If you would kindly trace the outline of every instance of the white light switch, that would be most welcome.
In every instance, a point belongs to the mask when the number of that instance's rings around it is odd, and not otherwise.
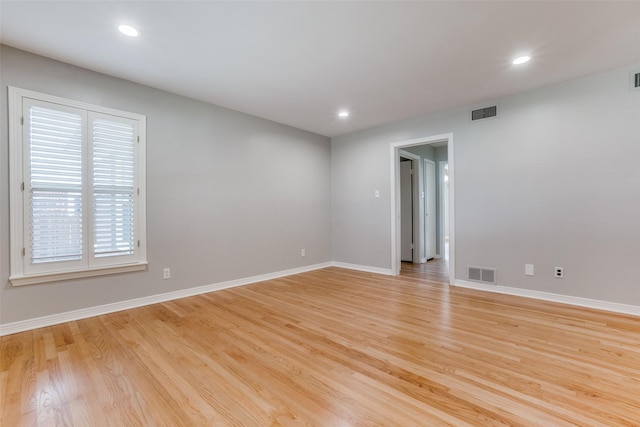
[[[534,265],[532,264],[525,264],[525,275],[528,276],[534,276]]]
[[[380,192],[379,190],[375,190],[374,194],[375,198],[379,198],[380,196]]]

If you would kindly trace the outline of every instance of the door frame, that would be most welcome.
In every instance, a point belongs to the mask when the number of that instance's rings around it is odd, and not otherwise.
[[[439,190],[439,222],[438,226],[441,231],[440,242],[441,253],[437,254],[444,259],[445,237],[444,213],[445,211],[444,200],[444,196],[445,184],[443,179],[443,166],[449,162],[447,161],[439,161],[438,166],[438,175],[437,180],[440,187]],[[450,193],[449,195],[449,201],[450,199]],[[449,176],[449,181],[451,178]]]
[[[454,145],[453,132],[442,134],[406,140],[390,143],[390,207],[391,213],[390,217],[391,247],[391,271],[392,275],[399,275],[401,263],[400,258],[400,232],[399,228],[400,222],[398,217],[399,213],[400,179],[399,167],[400,149],[407,147],[443,142],[447,142],[448,152],[449,174],[449,235],[450,239],[449,246],[449,284],[452,285],[455,281],[455,192]]]
[[[423,202],[424,206],[423,211],[424,231],[423,235],[424,243],[424,263],[429,259],[427,255],[427,246],[428,223],[426,215],[429,197],[428,187],[429,177],[427,173],[427,164],[433,167],[433,182],[434,192],[433,197],[435,201],[435,206],[440,207],[440,202],[437,197],[438,193],[438,182],[436,162],[430,159],[424,158],[423,161],[423,185],[424,189],[423,194]],[[438,257],[437,244],[438,223],[437,219],[441,212],[436,212],[436,209],[432,209],[432,212],[436,217],[435,225],[436,241],[434,241],[435,248],[434,249],[435,253],[433,258]]]
[[[413,210],[412,214],[413,220],[413,263],[421,263],[426,261],[422,261],[424,254],[424,249],[421,236],[424,232],[423,206],[421,206],[421,202],[420,195],[422,191],[422,179],[423,173],[420,160],[420,156],[403,150],[399,150],[398,162],[401,156],[411,160],[413,172],[412,177],[412,204]]]

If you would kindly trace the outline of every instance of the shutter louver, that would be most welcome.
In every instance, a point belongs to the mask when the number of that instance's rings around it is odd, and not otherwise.
[[[82,238],[83,217],[82,206],[82,119],[81,115],[35,106],[29,108],[30,131],[29,135],[30,199],[30,214],[31,262],[35,264],[40,263],[57,261],[82,260],[83,243]]]
[[[135,203],[134,196],[135,174],[135,144],[136,130],[132,124],[113,120],[101,119],[96,119],[92,121],[93,165],[93,189],[94,253],[95,257],[99,258],[134,254],[135,232],[134,222],[135,218],[134,211]]]

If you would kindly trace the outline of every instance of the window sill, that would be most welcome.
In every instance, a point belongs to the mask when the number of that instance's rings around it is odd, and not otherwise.
[[[139,263],[114,266],[99,267],[74,271],[65,271],[49,273],[15,276],[10,277],[9,279],[13,286],[19,286],[37,284],[81,278],[123,273],[129,272],[147,270],[148,262],[141,262]]]

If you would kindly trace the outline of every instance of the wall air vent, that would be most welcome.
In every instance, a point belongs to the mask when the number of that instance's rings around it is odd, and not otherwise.
[[[496,271],[494,268],[478,267],[468,266],[468,279],[474,281],[491,284],[496,284]]]
[[[497,105],[493,105],[495,106],[491,106],[475,109],[471,111],[471,121],[473,122],[497,117]]]
[[[636,90],[640,90],[640,70],[636,69],[630,72],[630,77],[629,81],[630,85],[630,90],[634,91]]]

